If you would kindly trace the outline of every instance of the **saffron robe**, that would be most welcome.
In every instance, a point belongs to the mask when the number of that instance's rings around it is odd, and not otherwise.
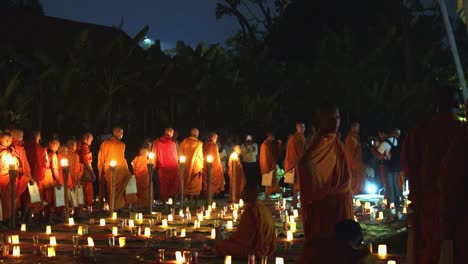
[[[350,169],[352,177],[352,190],[353,194],[360,194],[363,192],[365,183],[365,168],[362,159],[362,149],[360,141],[359,136],[356,132],[350,131],[346,138],[345,143],[345,153],[348,165]]]
[[[212,167],[211,186],[212,184],[211,190],[213,195],[216,195],[224,191],[224,173],[219,153],[217,144],[212,141],[208,141],[203,144],[203,155],[205,159],[210,155],[213,157]],[[207,188],[208,184],[207,175],[207,170],[206,159],[205,163],[203,170],[203,190],[206,195],[207,193]]]
[[[179,154],[186,157],[186,162],[184,171],[182,172],[184,176],[184,191],[186,195],[199,195],[201,191],[202,187],[202,177],[201,173],[203,168],[203,143],[196,138],[192,137],[186,137],[180,144],[179,150]]]
[[[279,159],[279,156],[282,150],[282,145],[272,141],[266,140],[261,144],[260,153],[260,169],[262,175],[267,173],[273,171],[272,184],[270,187],[265,187],[266,194],[270,194],[278,192],[280,191],[276,175],[276,166]]]
[[[47,158],[47,150],[34,140],[24,142],[24,146],[26,153],[27,158],[31,169],[31,175],[34,181],[38,183],[44,179],[47,166],[48,163]],[[39,188],[41,192],[41,187],[39,187]]]
[[[3,221],[8,221],[11,217],[11,202],[12,196],[10,184],[9,167],[8,159],[11,157],[13,158],[15,162],[16,168],[20,168],[20,163],[18,159],[14,154],[14,152],[11,147],[6,147],[0,146],[0,198],[2,205]],[[21,175],[17,175],[16,180],[17,178]],[[15,196],[16,199],[16,193]],[[15,206],[16,208],[16,203]]]
[[[142,206],[148,206],[149,202],[149,192],[150,188],[149,183],[148,162],[148,158],[145,156],[136,156],[131,163],[132,164],[134,175],[135,173],[137,188],[137,199],[135,204]]]
[[[18,175],[15,186],[15,190],[16,202],[15,204],[18,209],[21,204],[21,197],[25,192],[28,186],[28,184],[31,179],[31,172],[24,147],[19,142],[14,139],[12,144],[14,149],[13,148],[14,156],[18,157],[19,164],[18,171]]]
[[[131,177],[127,162],[125,158],[125,144],[114,137],[113,137],[102,142],[98,156],[98,165],[100,189],[100,196],[104,195],[104,179],[107,187],[107,196],[110,202],[111,188],[111,176],[110,161],[116,161],[115,187],[114,208],[115,211],[124,207],[126,202],[129,203],[136,201],[136,194],[125,196],[126,187]]]
[[[454,246],[454,263],[463,263],[468,257],[466,249],[466,235],[468,231],[466,224],[468,220],[468,207],[466,206],[465,189],[467,185],[468,165],[468,157],[465,153],[468,146],[467,126],[456,121],[453,115],[439,113],[431,120],[411,130],[408,134],[402,148],[402,163],[405,173],[409,180],[410,199],[412,203],[410,205],[414,211],[412,218],[414,222],[410,229],[414,237],[414,241],[410,241],[413,248],[408,247],[408,255],[414,257],[414,263],[438,263],[442,240],[453,240]]]
[[[80,157],[80,160],[83,165],[83,170],[86,170],[85,166],[88,165],[92,170],[92,166],[93,156],[90,147],[91,146],[82,141],[79,141],[77,145],[77,151]],[[88,180],[83,179],[83,177],[81,177],[81,183],[83,187],[84,200],[86,205],[88,206],[92,206],[94,198],[94,193],[93,182]]]
[[[68,154],[67,158],[69,162],[69,176],[72,182],[72,184],[73,188],[79,184],[81,180],[82,174],[83,176],[84,165],[80,162],[80,158],[78,153],[69,151]]]
[[[254,204],[246,204],[245,208],[236,231],[227,239],[216,242],[216,251],[220,256],[229,255],[236,257],[247,257],[250,253],[254,253],[257,256],[270,256],[275,253],[276,249],[275,224],[270,209],[266,207],[263,203],[257,200]]]
[[[311,144],[301,160],[298,167],[300,185],[301,201],[303,216],[304,232],[306,239],[314,236],[333,239],[336,224],[345,219],[352,219],[354,215],[352,203],[351,182],[351,176],[349,172],[342,146],[335,133],[323,134],[317,132],[314,136]]]
[[[244,173],[242,163],[238,156],[235,160],[233,154],[231,154],[228,161],[228,168],[229,166],[228,174],[230,183],[229,186],[229,200],[232,202],[238,202],[240,198],[241,193],[246,183],[246,178]],[[234,190],[235,192],[235,201],[233,200]],[[235,180],[234,177],[234,170],[235,172]]]
[[[303,133],[296,133],[290,137],[287,143],[286,153],[284,167],[284,171],[287,172],[292,171],[290,170],[295,169],[295,181],[293,187],[295,191],[299,191],[299,183],[297,175],[297,166],[305,151],[307,146],[305,137]]]
[[[178,162],[177,145],[169,136],[165,135],[158,139],[154,142],[152,151],[155,155],[155,169],[158,171],[160,187],[160,199],[166,202],[169,198],[173,198],[180,193],[181,180],[179,171]]]

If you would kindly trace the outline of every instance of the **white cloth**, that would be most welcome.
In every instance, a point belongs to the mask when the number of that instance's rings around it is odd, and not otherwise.
[[[388,139],[381,142],[379,147],[378,148],[378,152],[386,157],[383,158],[386,160],[391,160],[391,154],[390,152],[392,147],[387,141],[387,140],[391,142],[394,145],[392,146],[397,146],[398,145],[398,141],[397,139],[392,137],[393,138],[388,138]]]
[[[247,146],[246,146],[243,144],[242,143],[241,150],[242,161],[245,162],[249,163],[253,163],[257,161],[258,147],[256,143],[252,143],[251,145]]]
[[[227,163],[227,158],[228,160],[227,154],[225,149],[222,149],[222,150],[219,154],[220,159],[222,160],[221,162],[223,169],[223,170],[226,174],[228,170]],[[222,159],[225,158],[224,160]]]

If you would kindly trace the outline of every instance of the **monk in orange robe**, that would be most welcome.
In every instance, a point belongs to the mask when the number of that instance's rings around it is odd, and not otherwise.
[[[31,172],[24,147],[22,146],[23,142],[23,130],[16,128],[9,130],[12,137],[12,143],[14,154],[18,159],[21,165],[18,168],[18,175],[15,187],[16,200],[15,204],[17,208],[24,207],[22,204],[23,199],[21,199],[25,192],[27,188],[28,184],[31,180]]]
[[[10,164],[14,164],[16,168],[19,168],[20,163],[18,159],[14,154],[14,150],[11,146],[12,142],[12,136],[8,133],[0,133],[0,198],[2,206],[2,215],[4,223],[8,225],[9,220],[11,217],[11,202],[12,196],[10,184],[10,178],[9,174]]]
[[[96,179],[95,173],[92,167],[93,157],[92,153],[90,148],[93,141],[93,135],[88,132],[83,135],[82,139],[78,142],[77,149],[80,157],[80,161],[83,165],[83,174],[81,178],[81,183],[83,187],[84,201],[87,207],[88,207],[88,211],[92,211],[92,207],[94,198],[94,194],[93,183]]]
[[[100,186],[100,195],[101,203],[105,191],[104,186],[104,180],[107,187],[107,197],[110,198],[111,190],[111,176],[110,161],[116,161],[115,187],[114,208],[115,211],[124,207],[126,203],[130,204],[136,201],[136,195],[125,195],[126,187],[131,177],[127,162],[125,158],[125,144],[121,141],[124,132],[122,128],[117,127],[113,129],[113,137],[102,142],[99,152],[98,157],[99,184]]]
[[[135,157],[131,163],[133,170],[133,172],[136,178],[137,190],[137,199],[135,205],[139,208],[147,208],[149,201],[149,184],[148,161],[148,156],[149,152],[147,147],[142,147],[139,151],[139,155]]]
[[[257,185],[250,184],[245,187],[242,199],[247,202],[237,229],[229,238],[225,239],[223,228],[217,228],[216,240],[215,245],[217,253],[222,256],[229,255],[236,257],[246,257],[250,254],[254,254],[257,256],[270,256],[274,254],[276,249],[275,224],[270,209],[257,199],[258,193],[259,191]]]
[[[60,145],[60,141],[54,138],[49,141],[48,145],[47,154],[47,161],[48,161],[45,173],[45,177],[40,181],[40,185],[41,185],[43,189],[42,196],[42,200],[47,203],[46,210],[48,214],[49,222],[54,224],[55,218],[55,214],[57,210],[55,200],[54,187],[62,187],[63,183],[62,170],[60,166],[60,159],[62,156],[61,154],[59,158],[58,152]],[[67,150],[63,148],[60,150],[64,151]]]
[[[179,152],[179,156],[185,156],[186,158],[185,170],[182,172],[184,176],[184,191],[186,195],[195,196],[197,200],[202,188],[202,179],[203,161],[204,163],[203,154],[203,143],[198,139],[199,133],[199,129],[193,128],[190,132],[190,136],[186,138],[180,143]]]
[[[280,154],[282,150],[282,144],[281,140],[275,141],[275,137],[273,133],[268,133],[267,137],[261,145],[260,152],[260,169],[262,175],[271,172],[273,172],[272,182],[271,186],[265,186],[265,199],[269,201],[270,194],[276,193],[280,191],[278,183],[276,176],[276,166],[279,159]]]
[[[246,183],[246,179],[243,168],[241,160],[240,161],[241,147],[238,145],[234,145],[233,152],[230,156],[228,162],[228,167],[229,169],[228,174],[230,183],[229,186],[229,202],[238,203],[239,199],[240,199],[241,193]],[[234,177],[234,172],[235,174],[235,180]],[[233,198],[235,194],[235,199]]]
[[[159,185],[160,189],[159,191],[161,200],[166,201],[170,198],[175,198],[180,192],[181,180],[179,172],[178,161],[178,155],[176,142],[173,139],[174,129],[170,128],[166,128],[163,136],[154,142],[152,151],[155,155],[155,168],[158,172],[159,180]]]
[[[24,146],[29,165],[30,165],[32,178],[38,185],[39,192],[43,194],[43,186],[41,185],[42,181],[45,177],[45,173],[48,163],[47,156],[47,152],[46,148],[45,148],[40,145],[41,135],[40,131],[33,131],[29,140],[25,141]]]
[[[69,176],[72,182],[72,187],[73,189],[80,184],[81,178],[83,174],[83,165],[80,161],[80,159],[79,155],[77,151],[77,141],[72,139],[67,141],[67,146],[68,150],[67,157],[69,164]]]
[[[364,191],[365,177],[365,171],[364,164],[362,160],[362,149],[359,136],[360,125],[358,122],[354,122],[351,126],[351,129],[348,134],[345,141],[345,155],[349,166],[351,171],[352,179],[352,188],[353,194],[360,194]]]
[[[468,165],[468,157],[465,153],[468,145],[467,126],[456,119],[455,111],[458,106],[456,99],[457,89],[450,87],[439,87],[435,95],[435,105],[437,111],[431,119],[411,130],[407,135],[402,148],[402,163],[405,173],[409,180],[409,184],[411,207],[414,212],[410,217],[410,235],[413,239],[408,242],[408,256],[411,263],[422,263],[426,264],[439,263],[439,258],[441,254],[441,247],[449,241],[453,242],[453,263],[465,263],[468,258],[466,236],[468,232],[468,210],[466,204],[465,189],[467,185]]]
[[[224,191],[224,173],[219,154],[217,142],[218,136],[216,133],[212,133],[209,140],[203,144],[203,155],[205,158],[205,163],[203,171],[203,190],[206,195],[207,193],[207,185],[208,187],[206,159],[209,155],[213,158],[212,163],[211,189],[213,196],[214,196]]]
[[[314,136],[312,143],[305,153],[299,164],[298,168],[300,185],[301,201],[303,216],[304,232],[306,239],[313,237],[333,238],[335,225],[339,222],[345,219],[352,219],[354,214],[352,203],[351,182],[351,176],[349,172],[342,146],[337,136],[340,120],[339,110],[336,106],[326,104],[321,107],[319,112],[320,124],[320,129]]]
[[[284,165],[284,171],[289,172],[293,170],[295,175],[295,180],[293,186],[293,204],[297,204],[297,193],[299,190],[299,183],[297,175],[297,166],[305,151],[307,147],[305,135],[304,136],[305,128],[305,123],[296,123],[296,133],[291,136],[288,140],[287,144],[285,160]]]

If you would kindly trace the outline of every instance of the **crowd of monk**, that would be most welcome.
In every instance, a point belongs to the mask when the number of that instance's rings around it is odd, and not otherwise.
[[[154,152],[154,168],[158,184],[158,199],[164,201],[182,194],[195,199],[202,194],[207,195],[209,183],[214,196],[224,192],[225,184],[224,174],[227,169],[229,188],[229,202],[237,202],[241,197],[245,199],[247,205],[236,233],[226,240],[223,234],[217,236],[216,250],[221,254],[244,256],[250,254],[273,255],[276,247],[273,217],[269,209],[257,198],[259,182],[252,179],[251,164],[258,150],[256,144],[234,145],[232,154],[221,156],[217,142],[218,135],[212,132],[206,142],[200,141],[198,128],[190,129],[190,135],[178,144],[173,140],[174,129],[166,128],[163,136],[157,139],[148,147],[141,148],[138,156],[134,158],[129,167],[125,158],[125,145],[122,141],[124,129],[117,127],[112,130],[112,137],[103,141],[100,146],[97,163],[97,177],[93,168],[93,157],[90,147],[93,141],[92,133],[85,133],[80,140],[68,140],[64,146],[55,138],[49,140],[46,147],[41,146],[41,132],[32,132],[31,137],[23,142],[23,130],[16,128],[5,129],[0,135],[0,191],[2,219],[6,224],[11,217],[11,199],[15,199],[16,213],[26,223],[32,215],[41,211],[48,222],[61,221],[64,208],[55,206],[54,189],[67,184],[70,190],[82,188],[85,208],[75,208],[75,214],[79,217],[82,212],[91,211],[94,204],[93,182],[98,180],[100,206],[111,197],[111,161],[115,162],[115,180],[114,209],[118,210],[130,205],[143,208],[148,205],[151,189],[148,183],[148,152]],[[358,224],[351,220],[354,216],[352,196],[363,188],[364,174],[357,127],[351,130],[344,145],[339,137],[340,111],[334,104],[323,104],[318,111],[319,128],[308,141],[304,135],[304,123],[296,123],[296,133],[290,136],[286,145],[284,171],[294,175],[291,185],[294,201],[299,194],[306,242],[302,254],[297,258],[297,263],[311,263],[309,259],[316,259],[316,263],[371,263],[375,261],[362,245],[362,232]],[[411,207],[409,246],[408,257],[412,259],[412,263],[438,263],[439,259],[448,255],[458,262],[467,258],[465,250],[468,218],[467,208],[462,195],[468,173],[468,156],[462,154],[468,145],[468,131],[465,124],[458,122],[453,110],[457,107],[451,88],[444,87],[435,93],[435,113],[433,118],[409,132],[403,145],[402,160],[405,173],[409,179]],[[276,174],[277,163],[283,147],[281,141],[275,141],[274,134],[268,134],[259,151],[259,175],[272,174],[268,184],[261,180],[265,190],[265,201],[272,194],[281,191]],[[17,169],[15,188],[15,197],[11,197],[9,170],[12,158]],[[42,202],[32,202],[27,185],[37,184]],[[126,187],[132,176],[131,169],[136,178],[137,194],[126,194]],[[59,162],[65,158],[69,161],[69,173],[68,182],[64,183],[64,176]],[[208,182],[207,156],[212,156],[211,183]],[[334,247],[350,257],[329,254]],[[344,259],[353,259],[353,262],[339,262]],[[328,250],[317,250],[327,244]],[[184,157],[184,167],[180,163],[180,157]]]

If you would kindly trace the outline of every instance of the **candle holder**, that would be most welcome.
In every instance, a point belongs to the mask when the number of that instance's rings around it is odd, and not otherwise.
[[[111,177],[111,183],[110,190],[111,188],[110,201],[110,206],[109,210],[110,216],[114,216],[113,215],[115,208],[115,184],[116,166],[117,165],[116,161],[111,161],[109,165],[110,167]]]
[[[65,158],[60,161],[63,175],[64,179],[64,185],[63,183],[64,191],[64,199],[65,203],[64,214],[64,222],[68,221],[70,217],[69,216],[69,201],[68,188],[69,168],[69,164],[68,159]]]
[[[185,173],[185,169],[186,157],[182,155],[182,156],[179,157],[179,165],[180,183],[181,183],[180,190],[180,204],[181,208],[184,208],[185,206],[185,198],[184,189],[184,185],[185,179],[184,181]]]
[[[211,206],[212,200],[212,170],[213,156],[209,155],[208,155],[206,159],[207,173],[207,205],[210,206]]]
[[[10,229],[15,229],[16,227],[16,217],[15,202],[15,198],[17,171],[16,160],[11,154],[7,154],[6,158],[9,166],[9,171],[8,169],[9,175],[9,180],[11,192],[11,202],[10,207],[11,205],[10,214],[10,220],[9,225]]]
[[[148,213],[152,214],[151,213],[153,208],[153,203],[154,189],[153,182],[154,162],[155,154],[152,152],[151,151],[148,155],[148,160],[147,167],[149,176],[148,178],[149,190],[148,209]]]

